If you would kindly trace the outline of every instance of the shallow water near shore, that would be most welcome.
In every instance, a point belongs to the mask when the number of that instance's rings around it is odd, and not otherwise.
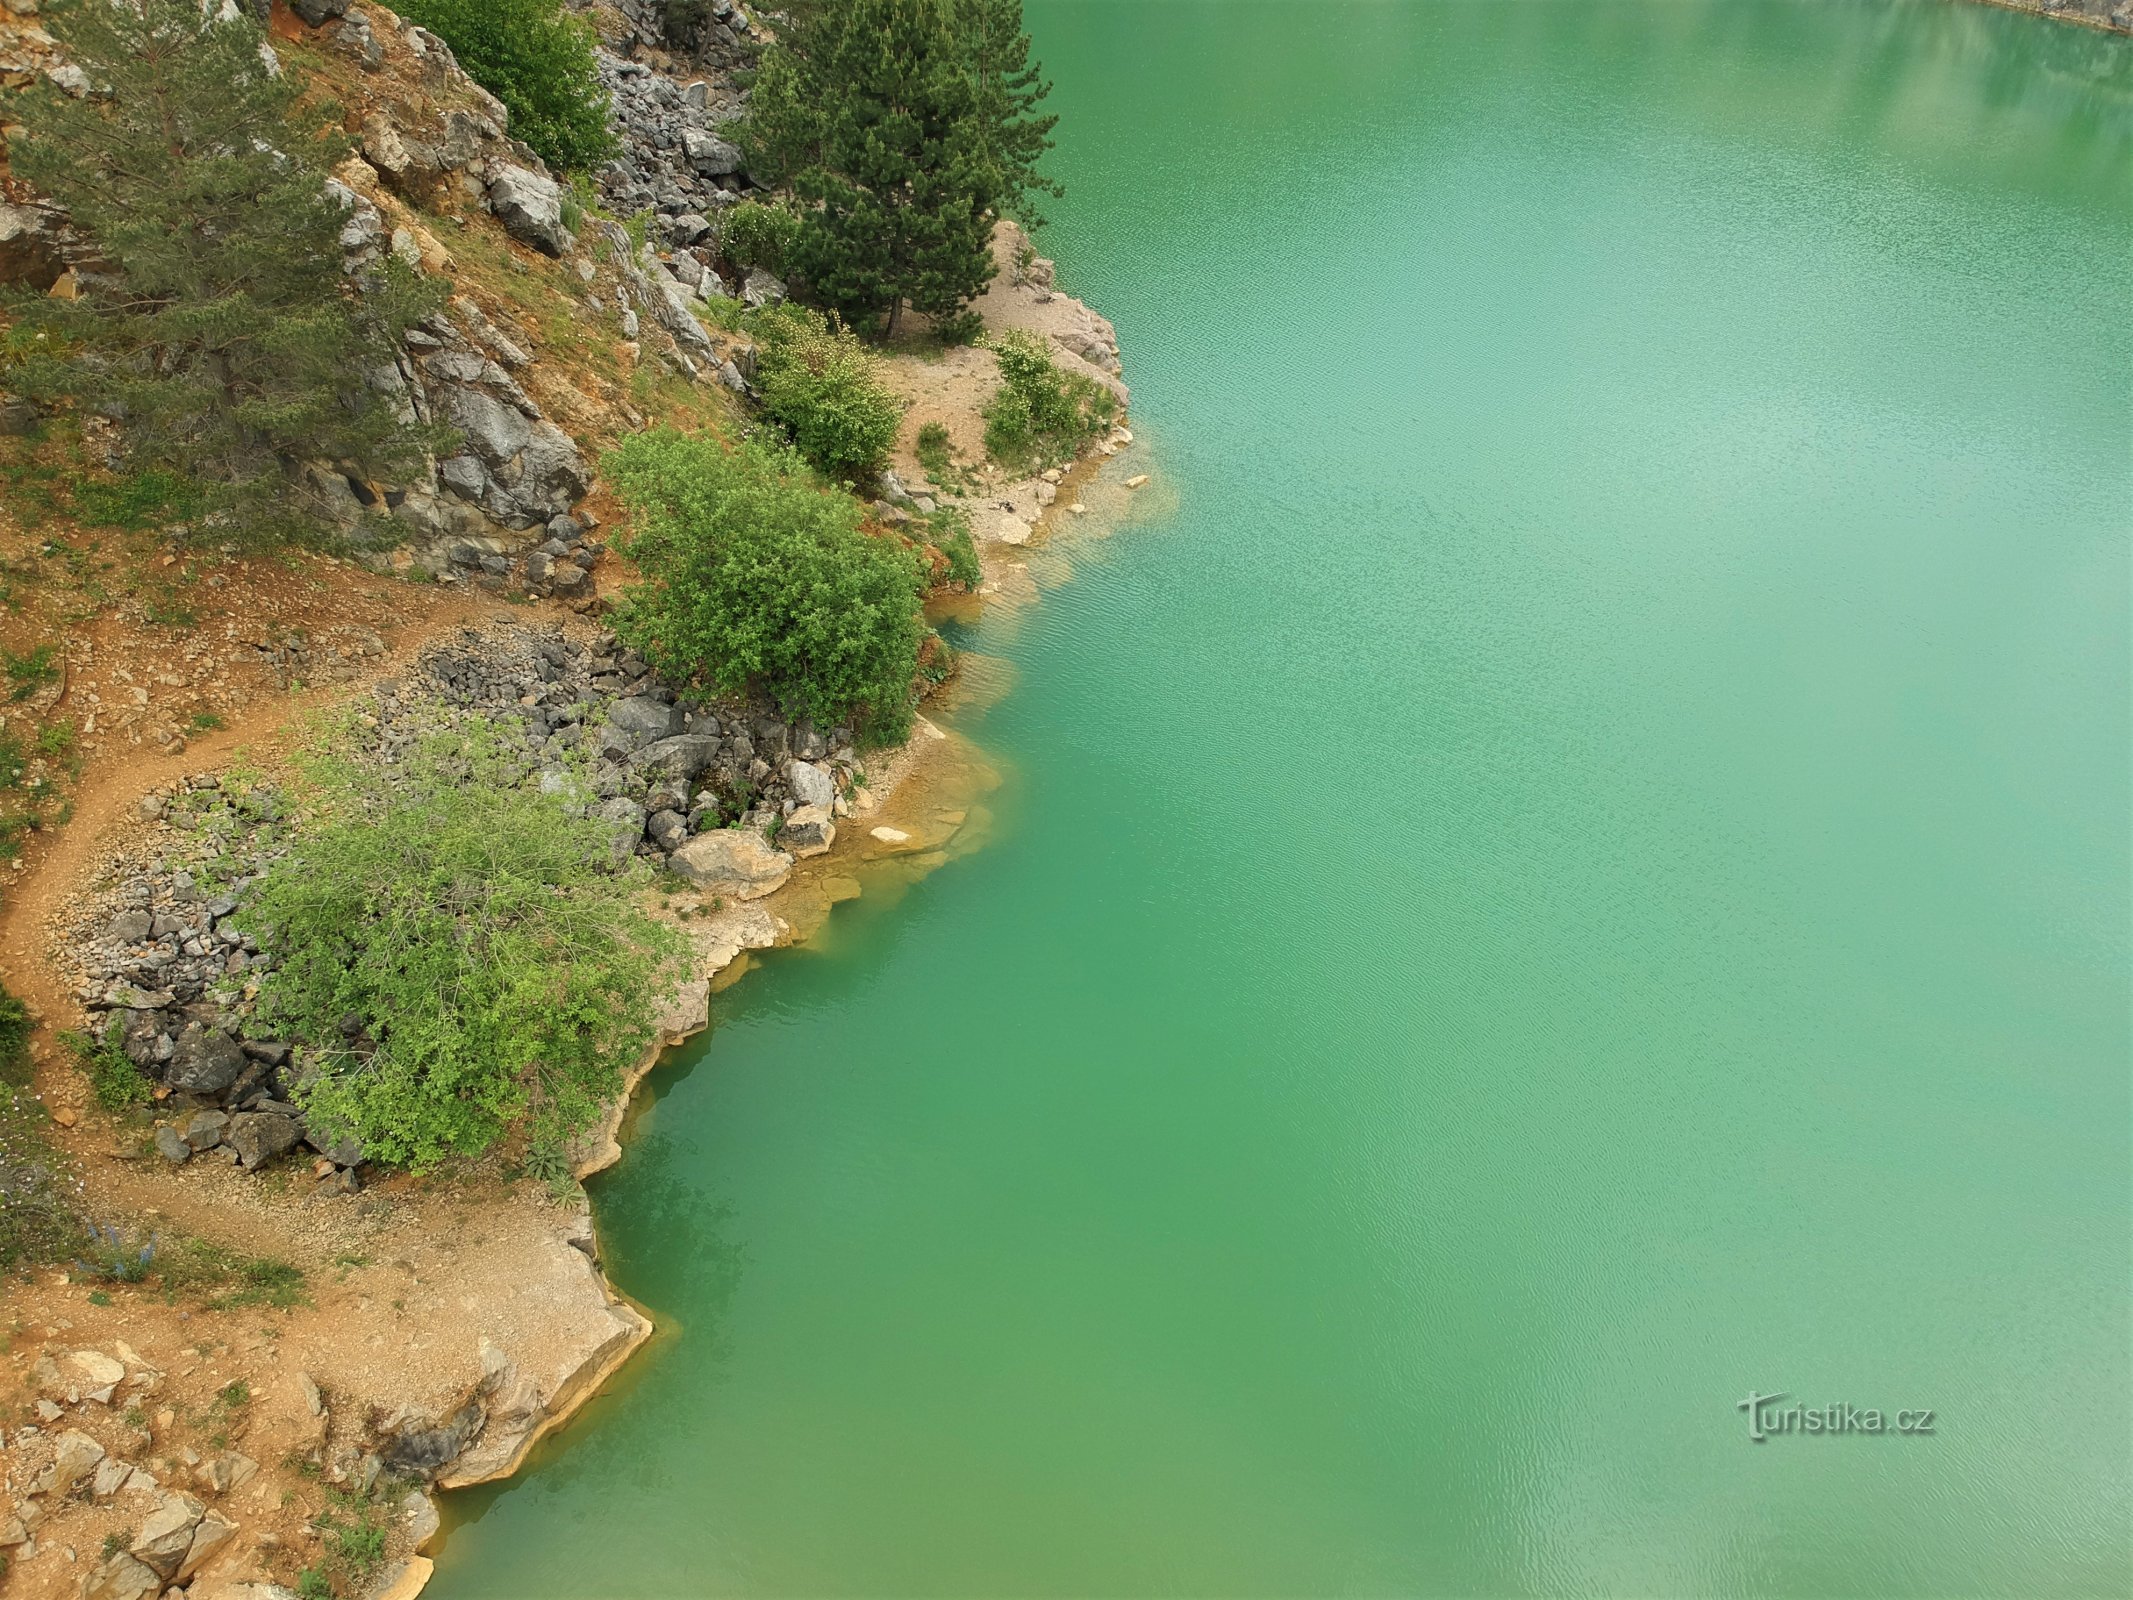
[[[594,1185],[609,1269],[663,1334],[519,1479],[457,1498],[432,1595],[2092,1595],[2133,1590],[2129,1527],[2129,506],[2133,506],[2133,56],[2123,42],[1984,7],[1937,4],[1219,4],[1032,0],[1027,10],[1062,119],[1048,253],[1121,332],[1149,512],[1059,554],[1071,579],[965,641],[1010,663],[1014,691],[961,726],[1000,762],[988,842],[896,895],[861,898],[718,998],[715,1029],[654,1078],[623,1164]],[[1749,1436],[1748,1394],[1933,1416],[1932,1433]]]

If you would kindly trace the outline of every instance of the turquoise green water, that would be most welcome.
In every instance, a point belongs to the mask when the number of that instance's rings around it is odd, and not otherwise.
[[[2133,501],[2133,71],[2126,45],[1986,8],[1932,4],[1059,4],[1028,7],[1063,121],[1050,252],[1121,329],[1150,487],[1140,522],[1072,553],[1073,581],[965,641],[1015,664],[1015,693],[968,727],[1007,771],[994,840],[890,904],[864,900],[720,1000],[716,1032],[662,1076],[629,1158],[595,1192],[611,1267],[669,1331],[520,1481],[462,1499],[433,1594],[469,1597],[732,1595],[2121,1595],[2129,1592],[2129,543]],[[1936,1414],[1932,1436],[1748,1437],[1747,1393]]]

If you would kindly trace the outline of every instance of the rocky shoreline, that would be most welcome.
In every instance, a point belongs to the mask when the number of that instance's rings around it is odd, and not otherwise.
[[[340,169],[351,271],[388,252],[459,281],[448,308],[414,331],[395,376],[410,411],[451,420],[467,442],[423,483],[365,485],[318,464],[303,484],[354,533],[386,514],[407,542],[320,565],[310,590],[395,571],[424,585],[307,631],[227,608],[232,651],[272,681],[272,704],[201,668],[218,710],[161,710],[161,687],[186,685],[161,655],[82,639],[47,711],[77,715],[88,752],[76,848],[15,865],[5,929],[27,967],[23,904],[44,906],[34,982],[45,1040],[35,1098],[56,1131],[73,1205],[97,1218],[113,1257],[40,1273],[13,1301],[18,1409],[0,1432],[0,1571],[12,1594],[291,1600],[288,1575],[353,1549],[343,1591],[410,1598],[428,1581],[439,1491],[506,1477],[654,1334],[652,1319],[607,1282],[584,1193],[554,1194],[493,1158],[438,1184],[376,1167],[359,1144],[305,1117],[306,1053],[255,1006],[276,953],[247,918],[253,892],[303,823],[297,792],[275,774],[300,706],[335,709],[360,760],[391,763],[429,731],[479,725],[505,745],[520,781],[605,822],[617,856],[656,867],[662,917],[689,941],[691,970],[655,1016],[656,1037],[567,1162],[580,1179],[619,1160],[635,1089],[674,1045],[709,1026],[711,993],[746,970],[750,953],[800,941],[867,881],[922,875],[982,836],[983,762],[922,716],[906,746],[860,757],[851,734],[679,693],[599,625],[607,551],[593,467],[601,443],[645,423],[614,379],[640,367],[676,380],[691,423],[724,417],[751,390],[752,348],[698,319],[722,295],[757,303],[783,296],[775,279],[722,273],[718,222],[753,186],[717,130],[744,102],[734,74],[762,34],[741,7],[711,0],[691,57],[676,57],[649,0],[601,7],[599,63],[624,151],[594,179],[609,206],[645,218],[647,238],[596,216],[564,228],[564,195],[436,39],[378,7],[309,0],[271,13],[273,38],[303,43],[350,101],[362,156]],[[967,516],[991,597],[1029,595],[1028,550],[1133,437],[1122,425],[1070,465],[1018,478],[986,462],[980,408],[997,381],[990,354],[960,347],[888,359],[907,424],[944,423],[967,470],[957,491],[925,483],[908,439],[874,491],[873,520],[892,528],[951,504]],[[988,329],[1037,333],[1061,366],[1127,399],[1115,334],[1007,224],[994,241],[1000,277],[974,307]],[[62,224],[11,189],[0,197],[0,267],[55,283],[72,260]],[[0,22],[0,71],[15,81],[60,72],[22,7]],[[138,1073],[153,1098],[147,1120],[106,1117],[89,1103],[98,1060]],[[530,311],[545,293],[598,337],[574,347]],[[49,1049],[55,1025],[80,1027],[79,1064]],[[159,1305],[130,1287],[152,1261],[166,1286]]]
[[[590,808],[613,827],[616,851],[658,862],[694,951],[692,973],[660,1011],[657,1037],[572,1161],[581,1178],[616,1162],[633,1091],[673,1046],[708,1025],[710,990],[748,952],[791,942],[858,886],[847,863],[871,859],[926,871],[964,822],[961,807],[897,806],[947,739],[926,721],[866,789],[846,729],[818,730],[680,696],[588,618],[526,619],[502,613],[487,626],[450,632],[343,702],[372,758],[388,759],[428,731],[474,722],[499,731],[536,787],[575,761],[591,774]],[[103,860],[102,889],[71,899],[52,945],[89,1026],[153,1081],[159,1097],[150,1147],[135,1157],[149,1185],[198,1177],[227,1202],[231,1183],[250,1186],[249,1203],[286,1208],[293,1185],[327,1207],[367,1204],[373,1174],[360,1150],[306,1124],[298,1105],[302,1048],[258,1026],[251,1003],[274,956],[244,924],[248,893],[287,846],[296,808],[271,780],[207,769],[147,790]],[[287,1409],[312,1419],[296,1451],[345,1494],[397,1481],[392,1545],[403,1554],[378,1572],[375,1591],[403,1599],[421,1591],[439,1518],[429,1494],[507,1476],[653,1335],[652,1320],[606,1282],[588,1205],[518,1198],[498,1208],[517,1217],[519,1266],[493,1290],[459,1295],[473,1352],[451,1356],[419,1394],[325,1373],[367,1318],[325,1334]],[[4,1437],[9,1482],[51,1500],[71,1462],[95,1448],[114,1464],[103,1505],[148,1504],[151,1513],[88,1574],[87,1594],[161,1593],[190,1555],[165,1572],[155,1564],[183,1521],[209,1578],[259,1530],[226,1502],[266,1463],[247,1447],[230,1459],[158,1455],[160,1435],[77,1425],[114,1408],[73,1385],[44,1396],[55,1416]],[[1011,583],[1044,516],[1081,504],[1084,483],[1131,438],[1122,428],[1073,470],[987,490],[998,516],[981,547],[989,592]],[[127,1381],[161,1386],[164,1371],[118,1337],[79,1347],[80,1362],[117,1362]],[[187,1593],[264,1600],[286,1592],[265,1584],[206,1587],[196,1580]],[[15,1556],[35,1556],[39,1531],[21,1526]],[[535,1337],[503,1334],[537,1305]],[[838,870],[822,884],[794,882],[803,866]],[[257,1188],[280,1174],[279,1196]]]
[[[2133,34],[2133,0],[1985,0],[1988,4],[2120,34]]]

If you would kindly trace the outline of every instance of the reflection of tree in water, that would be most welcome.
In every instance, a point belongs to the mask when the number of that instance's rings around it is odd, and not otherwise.
[[[563,1429],[544,1440],[516,1478],[454,1497],[463,1523],[478,1522],[498,1500],[520,1490],[536,1501],[568,1493],[583,1477],[641,1492],[669,1486],[678,1462],[693,1449],[697,1420],[715,1404],[707,1393],[720,1382],[731,1348],[726,1316],[746,1263],[746,1247],[733,1236],[734,1209],[724,1201],[710,1202],[690,1182],[687,1161],[670,1139],[651,1134],[631,1142],[622,1179],[599,1205],[604,1268],[620,1289],[641,1298],[655,1325],[655,1335]]]

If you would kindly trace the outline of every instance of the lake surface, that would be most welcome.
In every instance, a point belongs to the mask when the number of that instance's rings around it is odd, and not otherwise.
[[[1028,13],[1062,119],[1048,253],[1121,330],[1147,488],[1116,535],[1073,545],[1042,604],[965,629],[963,643],[1012,664],[1014,692],[961,724],[1002,766],[991,842],[891,901],[872,896],[718,1000],[716,1029],[660,1076],[625,1163],[595,1188],[610,1269],[666,1332],[518,1481],[456,1499],[434,1596],[2125,1595],[2129,1559],[2129,535],[2133,509],[2133,63],[2126,43],[1983,7],[1930,3],[1034,3]],[[1932,1434],[1749,1435],[1748,1394],[1934,1415]]]

